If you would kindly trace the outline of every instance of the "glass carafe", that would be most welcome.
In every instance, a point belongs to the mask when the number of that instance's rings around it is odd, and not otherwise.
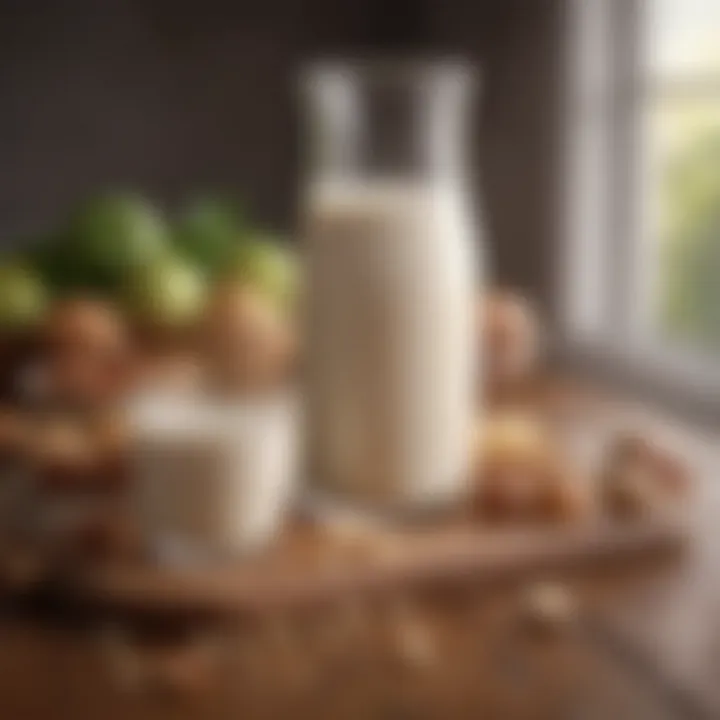
[[[302,233],[307,264],[307,467],[314,494],[384,511],[428,510],[457,502],[467,493],[472,431],[476,418],[479,342],[476,317],[480,253],[478,215],[471,200],[467,167],[469,102],[474,84],[471,71],[461,64],[429,63],[334,63],[310,67],[303,78],[306,128],[304,185],[301,191]]]

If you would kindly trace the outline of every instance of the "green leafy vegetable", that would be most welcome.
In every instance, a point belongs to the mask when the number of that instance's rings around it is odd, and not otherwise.
[[[62,232],[49,251],[50,262],[56,266],[52,272],[62,284],[79,284],[112,291],[120,286],[127,273],[156,261],[168,252],[169,231],[162,215],[151,203],[139,197],[131,195],[106,195],[94,199],[83,205],[73,216],[66,230]]]
[[[0,328],[7,330],[19,330],[35,325],[42,318],[47,302],[47,295],[44,287],[39,277],[25,266],[13,262],[0,266]]]
[[[191,265],[178,258],[167,257],[135,271],[128,277],[125,292],[125,302],[128,309],[134,317],[144,324],[166,327],[181,327],[192,323],[203,309],[206,293],[206,285],[202,274]]]
[[[287,307],[296,296],[299,284],[299,270],[297,258],[290,248],[267,235],[263,235],[249,240],[238,247],[232,260],[228,266],[228,276],[233,279],[256,287],[266,293],[282,306]]]
[[[178,223],[174,237],[177,248],[206,272],[211,275],[218,273],[232,257],[238,246],[242,244],[248,235],[248,225],[244,214],[236,203],[224,199],[207,197],[194,202],[181,217]]]

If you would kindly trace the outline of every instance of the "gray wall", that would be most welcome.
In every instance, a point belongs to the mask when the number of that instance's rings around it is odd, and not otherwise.
[[[466,54],[481,64],[485,75],[476,155],[498,279],[520,285],[544,300],[550,297],[554,227],[554,144],[556,115],[559,0],[444,1],[276,0],[248,3],[207,0],[189,3],[167,0],[0,0],[0,244],[43,229],[76,199],[98,187],[135,186],[172,205],[197,188],[238,188],[261,222],[291,227],[297,156],[293,87],[294,72],[302,58],[330,51],[425,49]]]
[[[477,59],[483,70],[484,88],[480,105],[480,122],[476,152],[487,216],[489,242],[497,281],[520,287],[530,293],[550,312],[554,306],[558,220],[556,216],[559,161],[558,144],[560,118],[563,0],[495,0],[479,4],[456,2],[434,4],[432,20],[434,43],[438,48],[458,51]]]

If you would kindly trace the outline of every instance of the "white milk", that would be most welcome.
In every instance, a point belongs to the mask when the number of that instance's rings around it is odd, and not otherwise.
[[[475,228],[461,193],[451,186],[376,182],[368,184],[326,183],[311,188],[305,204],[304,227],[308,266],[309,364],[308,372],[309,468],[314,486],[389,510],[433,506],[459,498],[467,488],[470,438],[474,412],[477,339],[475,329],[476,278]]]
[[[146,397],[132,408],[133,433],[132,454],[136,508],[146,532],[157,550],[167,559],[205,558],[209,555],[229,555],[257,547],[269,540],[279,531],[292,500],[296,473],[296,444],[298,424],[295,403],[288,398],[270,398],[254,403],[222,403],[199,394],[157,393]]]

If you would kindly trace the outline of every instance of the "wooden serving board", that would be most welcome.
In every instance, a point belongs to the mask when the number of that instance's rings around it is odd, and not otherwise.
[[[272,549],[252,557],[214,565],[171,567],[148,564],[108,564],[83,569],[65,586],[77,600],[93,605],[137,611],[194,611],[226,614],[251,615],[336,601],[358,594],[397,592],[426,586],[469,583],[476,584],[529,580],[570,571],[592,571],[604,566],[666,554],[682,549],[686,535],[682,525],[671,521],[651,520],[624,525],[602,524],[571,529],[498,530],[458,524],[434,529],[367,533],[314,527],[303,523],[291,527]]]
[[[296,520],[267,551],[231,561],[169,567],[147,562],[108,562],[66,566],[64,575],[44,565],[45,558],[30,558],[30,574],[21,561],[21,576],[28,576],[38,584],[50,574],[59,593],[81,604],[129,611],[172,612],[203,612],[252,616],[275,610],[340,601],[356,594],[402,592],[416,587],[527,581],[552,577],[571,571],[591,573],[604,567],[672,553],[684,547],[688,533],[689,519],[650,518],[623,523],[600,519],[575,526],[499,528],[458,519],[428,526],[352,526]],[[564,426],[572,429],[567,440],[583,448],[589,438],[593,447],[627,416],[625,410],[616,417],[606,411],[590,414],[583,409],[587,404],[597,410],[598,402],[579,402],[577,393],[562,395],[549,393],[547,398],[530,398],[528,406],[553,410]],[[7,566],[0,552],[0,585],[13,586],[5,580]]]
[[[361,593],[394,593],[418,587],[529,581],[556,576],[570,571],[592,573],[602,568],[676,553],[685,546],[692,523],[692,509],[687,507],[682,516],[668,518],[657,516],[623,523],[600,517],[575,526],[494,528],[480,522],[457,519],[424,526],[364,526],[302,521],[293,522],[271,549],[255,556],[212,566],[172,568],[149,565],[102,565],[80,574],[71,586],[83,600],[126,609],[201,611],[254,615],[268,611],[336,601]],[[529,399],[527,405],[560,418],[569,447],[590,466],[597,463],[597,450],[616,427],[623,427],[629,415],[624,407],[615,412],[602,401],[575,390],[559,393],[551,389]]]

